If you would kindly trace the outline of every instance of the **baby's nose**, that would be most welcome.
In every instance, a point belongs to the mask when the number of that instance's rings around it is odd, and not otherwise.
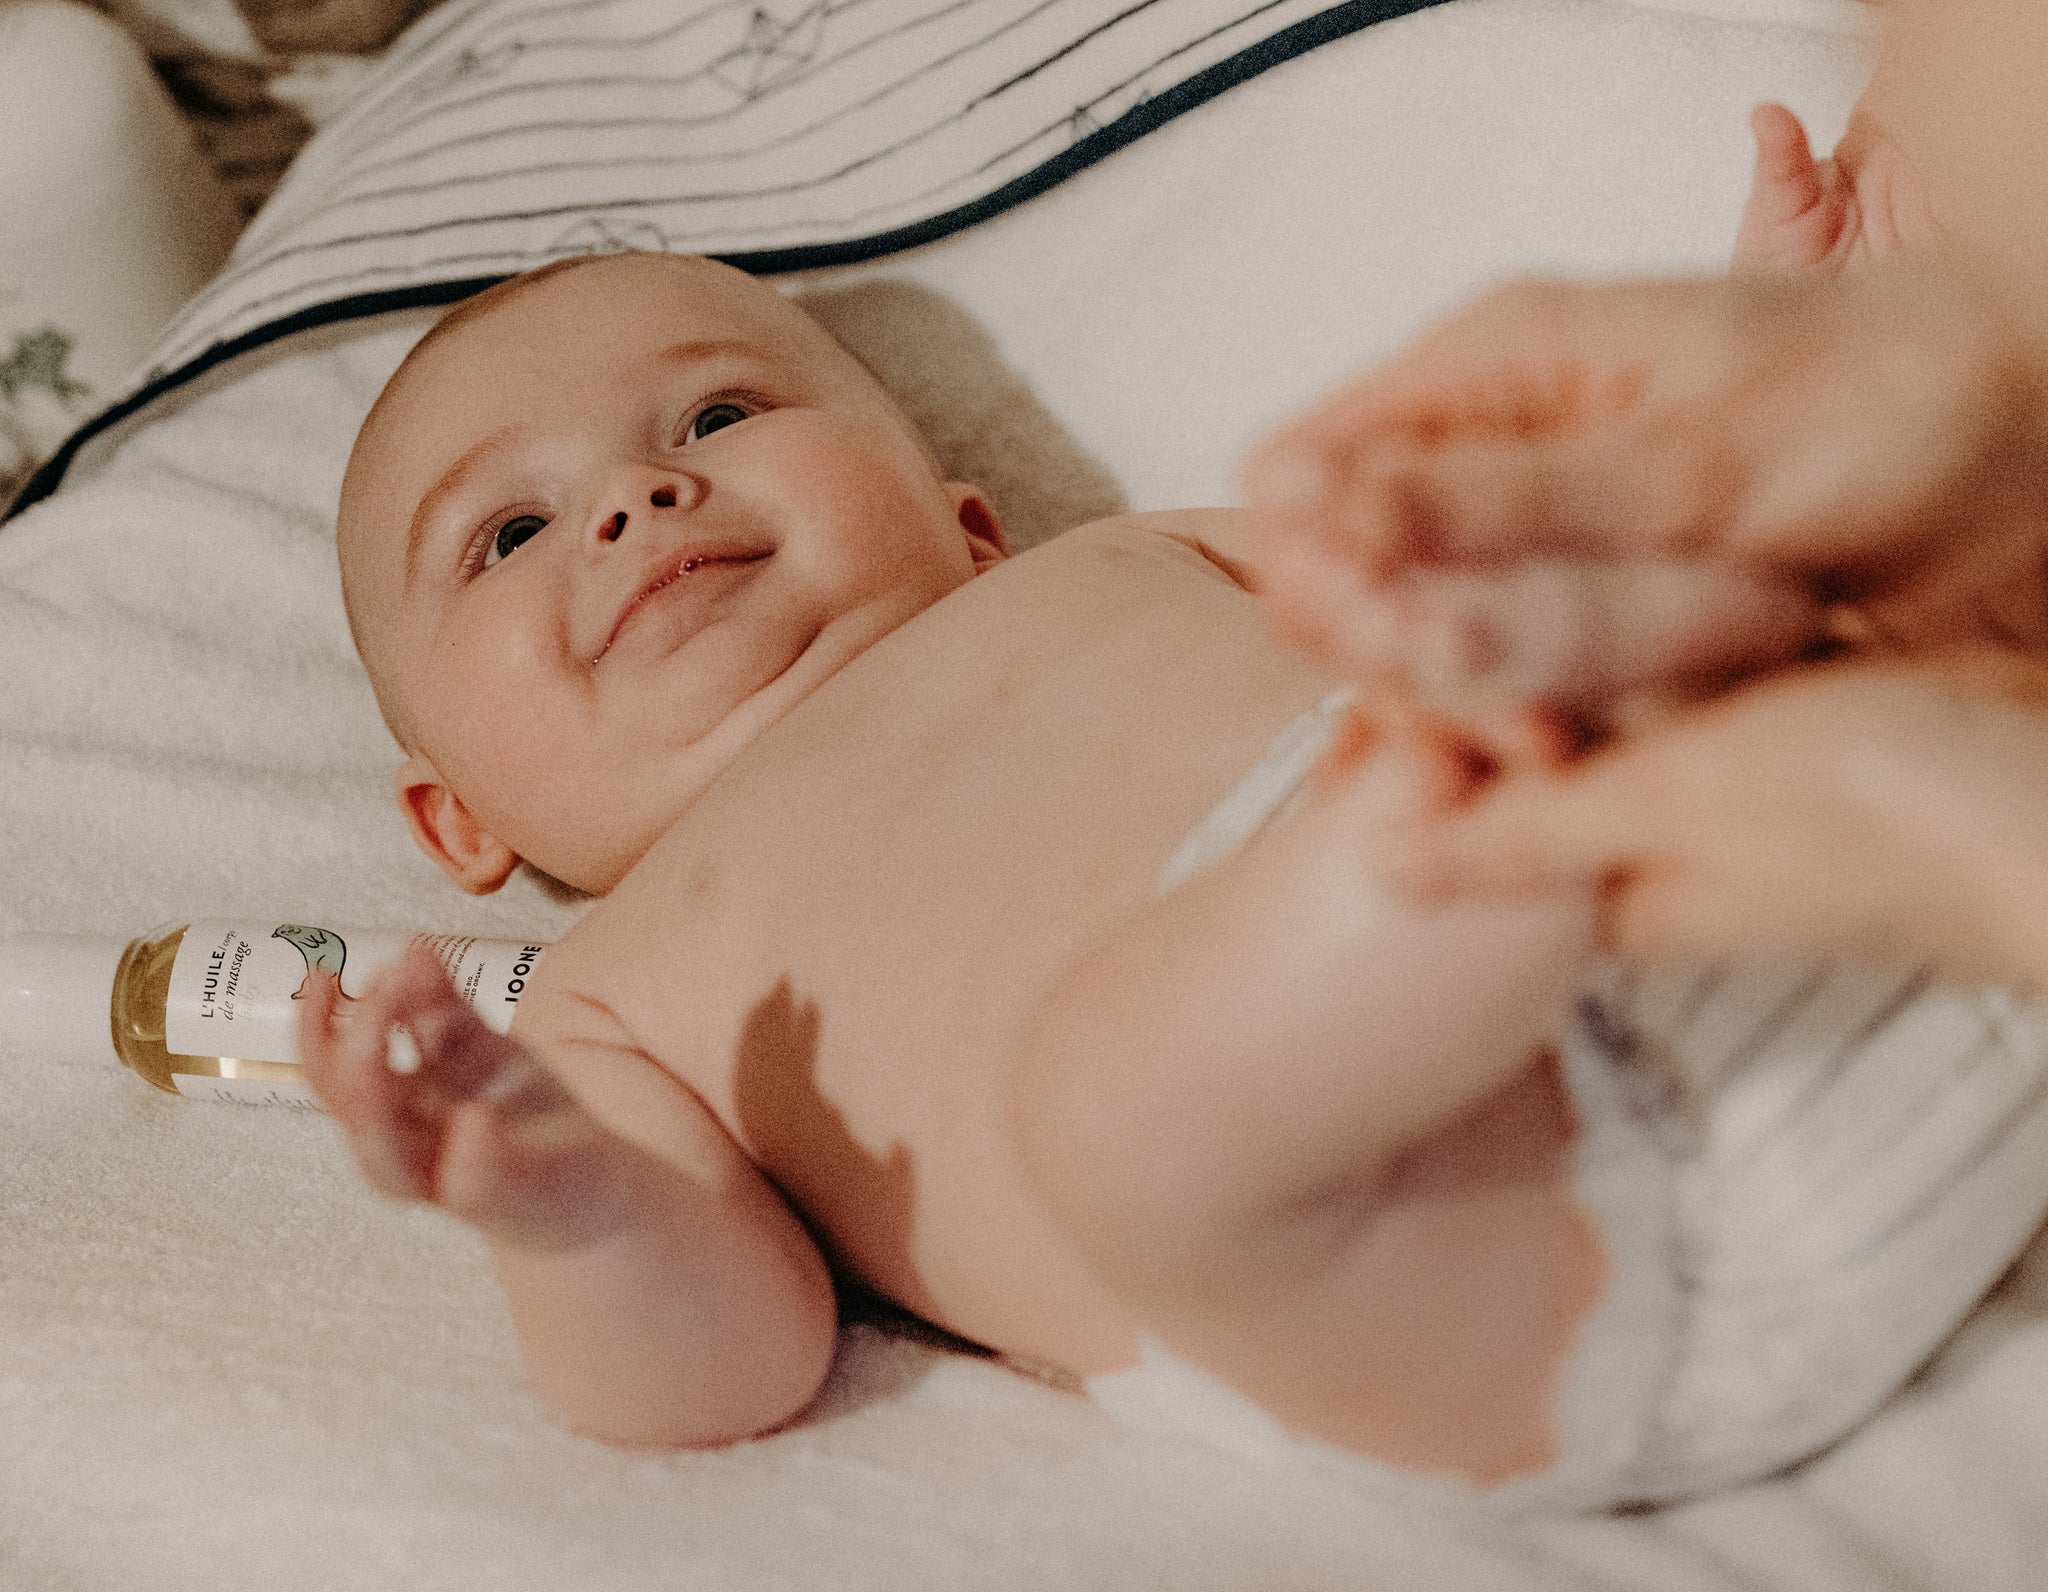
[[[645,501],[649,509],[691,508],[703,495],[693,480],[686,480],[680,484],[673,480],[663,480],[645,489]],[[616,542],[626,534],[635,512],[630,508],[615,510],[600,523],[598,535],[603,542]],[[634,491],[628,497],[638,497],[640,492]]]

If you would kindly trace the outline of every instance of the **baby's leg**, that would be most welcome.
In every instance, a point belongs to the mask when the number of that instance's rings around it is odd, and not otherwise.
[[[1368,841],[1394,762],[1352,757],[1240,854],[1146,910],[1074,962],[1037,1014],[1018,1073],[1014,1116],[1025,1164],[1055,1219],[1154,1336],[1299,1430],[1406,1465],[1493,1479],[1542,1466],[1552,1453],[1551,1414],[1562,1357],[1601,1283],[1599,1246],[1570,1192],[1571,1113],[1546,1046],[1587,948],[1587,902],[1551,898],[1506,908],[1423,914],[1392,905],[1375,885]]]

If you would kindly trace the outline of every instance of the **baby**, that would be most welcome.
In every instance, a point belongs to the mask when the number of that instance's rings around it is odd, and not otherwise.
[[[1833,1438],[1897,1385],[2025,1240],[2048,1187],[2010,1198],[2009,1110],[1946,1123],[1939,1200],[1844,1211],[1841,1179],[1912,1151],[1918,1116],[1843,1133],[1835,1078],[1982,1042],[1981,1008],[1898,976],[1786,982],[1770,1034],[1715,981],[1657,984],[1589,966],[1589,902],[1573,896],[1428,914],[1394,906],[1372,885],[1374,825],[1399,804],[1441,797],[1395,702],[1330,676],[1280,640],[1256,601],[1260,552],[1234,512],[1121,516],[1010,558],[992,505],[944,472],[873,377],[786,299],[742,274],[696,258],[626,255],[568,261],[506,282],[447,315],[393,376],[360,433],[342,492],[338,547],[352,630],[403,757],[396,794],[418,844],[468,891],[495,890],[522,861],[601,898],[551,952],[508,1038],[477,1023],[428,958],[401,963],[337,1023],[331,989],[306,1004],[303,1062],[377,1188],[442,1205],[488,1239],[539,1399],[577,1431],[626,1446],[712,1445],[771,1431],[804,1411],[833,1356],[835,1272],[970,1340],[1080,1380],[1129,1417],[1592,1503],[1673,1496],[1782,1465]],[[1957,1155],[1996,1170],[1998,1214]],[[2034,1063],[1993,1048],[1987,1066],[2031,1080]],[[1872,1040],[1918,1020],[1900,1061]]]

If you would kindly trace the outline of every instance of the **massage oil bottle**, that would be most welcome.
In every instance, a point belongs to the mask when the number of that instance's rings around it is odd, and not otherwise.
[[[33,934],[0,941],[0,1041],[26,1052],[78,1061],[116,1060],[161,1089],[192,1097],[247,1103],[318,1106],[296,1063],[296,1008],[317,970],[340,979],[342,1021],[370,974],[419,942],[437,954],[458,990],[488,1024],[502,1033],[509,1027],[520,997],[546,946],[465,936],[337,929],[298,924],[199,921],[167,926],[135,940]]]

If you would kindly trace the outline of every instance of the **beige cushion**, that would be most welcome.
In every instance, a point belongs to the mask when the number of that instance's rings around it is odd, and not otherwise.
[[[108,19],[68,0],[0,0],[0,500],[13,480],[119,386],[173,312],[220,264],[240,224],[237,213],[205,164],[138,46]]]

